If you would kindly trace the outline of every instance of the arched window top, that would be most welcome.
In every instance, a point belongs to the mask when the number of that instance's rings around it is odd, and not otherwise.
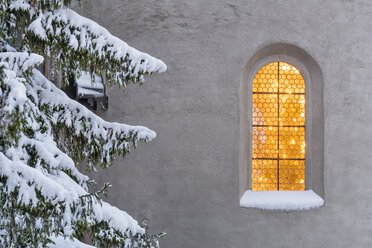
[[[283,62],[272,62],[262,67],[257,73],[253,81],[253,92],[269,92],[292,93],[305,93],[305,83],[303,78],[299,70],[294,66],[290,64]]]
[[[305,187],[305,159],[306,155],[305,130],[306,117],[305,112],[305,82],[299,70],[290,64],[278,61],[270,63],[264,66],[258,71],[253,80],[252,91],[252,190],[256,191],[279,190],[304,191]]]

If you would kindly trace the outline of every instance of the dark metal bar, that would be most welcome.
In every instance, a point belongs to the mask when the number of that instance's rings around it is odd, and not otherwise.
[[[280,91],[280,77],[279,73],[280,69],[280,63],[278,60],[278,74],[277,78],[278,82],[277,96],[278,112],[278,126],[280,122],[280,99],[279,95]],[[280,174],[279,165],[279,150],[280,152],[279,145],[279,132],[280,134],[279,127],[277,133],[278,133],[277,138],[277,149],[278,153],[277,158],[277,189],[279,192],[279,179],[280,177],[279,172]]]
[[[252,127],[296,127],[305,128],[305,125],[252,125]]]
[[[276,94],[281,95],[304,95],[307,93],[293,93],[277,92],[252,92],[252,94],[265,94],[278,95]]]
[[[252,158],[252,160],[305,160],[305,158],[303,159],[289,158],[284,158],[286,159],[282,158]]]

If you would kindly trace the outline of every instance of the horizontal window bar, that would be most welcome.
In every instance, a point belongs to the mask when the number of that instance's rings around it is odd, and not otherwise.
[[[305,125],[252,125],[252,127],[305,127]]]
[[[278,158],[280,159],[276,158],[252,158],[252,160],[307,160],[305,159],[299,159],[293,158],[289,158],[283,159],[285,158]]]
[[[285,95],[292,95],[290,94],[297,95],[306,95],[306,93],[292,93],[276,92],[252,92],[252,94],[267,94],[278,95],[276,94]]]

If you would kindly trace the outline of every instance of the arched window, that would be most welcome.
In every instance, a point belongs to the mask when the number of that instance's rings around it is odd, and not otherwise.
[[[246,63],[241,80],[240,91],[239,134],[239,184],[240,206],[250,208],[290,210],[308,209],[324,205],[324,187],[324,122],[323,99],[323,80],[321,68],[312,56],[300,47],[290,44],[279,43],[268,45],[257,50]]]
[[[252,91],[252,181],[252,191],[259,191],[283,190],[296,191],[301,191],[305,190],[305,168],[306,148],[305,137],[306,109],[305,110],[306,89],[304,80],[299,70],[292,65],[284,62],[277,61],[268,64],[264,66],[258,71],[253,80]]]

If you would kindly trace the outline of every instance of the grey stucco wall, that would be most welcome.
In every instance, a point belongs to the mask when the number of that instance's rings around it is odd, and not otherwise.
[[[76,8],[78,12],[98,22],[114,34],[140,50],[147,52],[163,60],[168,66],[168,72],[148,77],[144,87],[129,86],[125,94],[116,89],[109,90],[110,104],[109,111],[100,113],[105,119],[132,124],[144,125],[156,131],[158,136],[154,141],[142,145],[124,160],[118,159],[114,166],[96,175],[100,181],[109,181],[113,184],[108,201],[123,209],[140,221],[145,218],[150,219],[150,232],[166,231],[168,235],[161,243],[162,248],[215,247],[283,248],[292,247],[316,248],[325,247],[372,247],[372,162],[371,158],[372,136],[372,34],[372,1],[324,0],[302,1],[298,0],[274,1],[253,0],[249,1],[207,0],[172,1],[166,0],[92,0]],[[323,73],[324,85],[325,137],[324,152],[324,191],[326,206],[310,211],[286,212],[239,208],[239,88],[246,61],[263,45],[278,42],[294,44],[305,50],[317,61]]]

